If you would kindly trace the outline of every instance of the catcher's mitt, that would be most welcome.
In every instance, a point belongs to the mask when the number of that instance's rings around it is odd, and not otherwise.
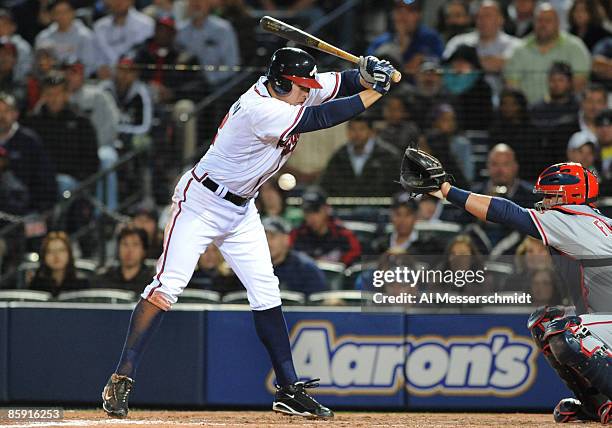
[[[408,147],[405,152],[401,167],[400,183],[404,189],[414,195],[427,194],[439,190],[442,184],[446,181],[452,182],[453,178],[451,174],[446,173],[440,161],[433,156],[417,148]]]

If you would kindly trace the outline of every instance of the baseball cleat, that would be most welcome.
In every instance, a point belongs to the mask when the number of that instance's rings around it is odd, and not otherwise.
[[[334,413],[329,409],[323,406],[319,403],[306,392],[306,388],[314,388],[319,386],[318,379],[313,379],[305,382],[298,382],[284,387],[276,386],[277,390],[273,404],[272,409],[277,412],[291,415],[295,415],[310,418],[314,418],[329,419],[334,417]]]
[[[123,418],[127,417],[129,411],[128,406],[128,398],[130,393],[133,388],[134,381],[130,378],[126,376],[119,375],[115,373],[109,379],[102,393],[103,404],[103,408],[107,415],[112,417]]]
[[[588,412],[584,407],[580,401],[574,398],[567,398],[561,400],[554,409],[553,416],[556,423],[565,423],[579,421],[595,421],[599,420],[598,418]]]

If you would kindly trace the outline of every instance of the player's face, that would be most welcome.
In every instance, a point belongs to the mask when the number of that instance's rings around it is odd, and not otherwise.
[[[45,264],[53,271],[60,271],[66,269],[69,261],[69,253],[68,249],[63,241],[59,239],[55,239],[50,241],[47,247],[44,259]]]
[[[282,99],[292,105],[300,105],[304,103],[308,97],[310,88],[304,87],[296,84],[292,82],[292,90]]]
[[[562,194],[545,194],[542,202],[545,209],[548,209],[554,206],[563,204],[564,203]]]
[[[408,208],[403,206],[395,208],[391,211],[391,222],[395,231],[401,236],[408,236],[412,233],[417,217],[415,212]]]
[[[140,236],[133,234],[124,237],[119,244],[119,260],[122,267],[131,268],[138,266],[141,264],[145,257],[145,252]]]

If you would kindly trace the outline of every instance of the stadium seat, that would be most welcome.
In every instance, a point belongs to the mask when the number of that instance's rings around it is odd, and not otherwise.
[[[52,296],[50,292],[31,290],[16,290],[9,289],[5,290],[0,290],[0,301],[6,302],[9,301],[32,302],[45,302],[51,300]]]
[[[377,223],[361,221],[344,221],[343,225],[354,233],[358,239],[362,247],[362,252],[367,253],[371,251],[370,245],[373,240],[378,236],[379,227]]]
[[[342,287],[344,279],[345,266],[343,263],[326,261],[322,260],[318,260],[316,263],[317,267],[323,271],[326,277],[327,284],[331,290],[340,290]]]
[[[179,297],[178,303],[221,303],[221,294],[217,292],[209,290],[205,290],[193,289],[185,288]]]
[[[304,293],[286,290],[281,290],[280,295],[284,306],[290,306],[301,305],[305,304],[306,300]],[[221,300],[222,303],[233,304],[248,304],[247,291],[237,291],[225,294]]]
[[[337,291],[329,291],[314,293],[309,296],[309,302],[314,305],[329,305],[344,304],[350,306],[361,306],[363,302],[362,298],[363,294],[360,290],[339,290]]]
[[[509,263],[500,262],[494,261],[486,261],[484,264],[487,276],[492,281],[492,285],[495,290],[505,290],[509,284],[507,284],[507,279],[514,274],[514,268],[513,264]],[[528,287],[528,284],[517,284],[513,287]]]
[[[347,268],[344,272],[343,288],[346,290],[354,290],[356,283],[357,279],[364,273],[376,268],[377,264],[378,264],[377,261],[362,263],[357,263]]]
[[[57,301],[75,303],[130,303],[135,301],[137,296],[135,292],[129,290],[111,289],[92,289],[88,290],[69,291],[60,293],[56,299]]]

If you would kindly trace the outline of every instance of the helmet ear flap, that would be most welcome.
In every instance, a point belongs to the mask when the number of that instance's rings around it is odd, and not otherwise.
[[[276,78],[271,80],[274,91],[278,93],[280,95],[284,95],[288,94],[291,90],[292,86],[292,82],[290,80],[282,78]]]

